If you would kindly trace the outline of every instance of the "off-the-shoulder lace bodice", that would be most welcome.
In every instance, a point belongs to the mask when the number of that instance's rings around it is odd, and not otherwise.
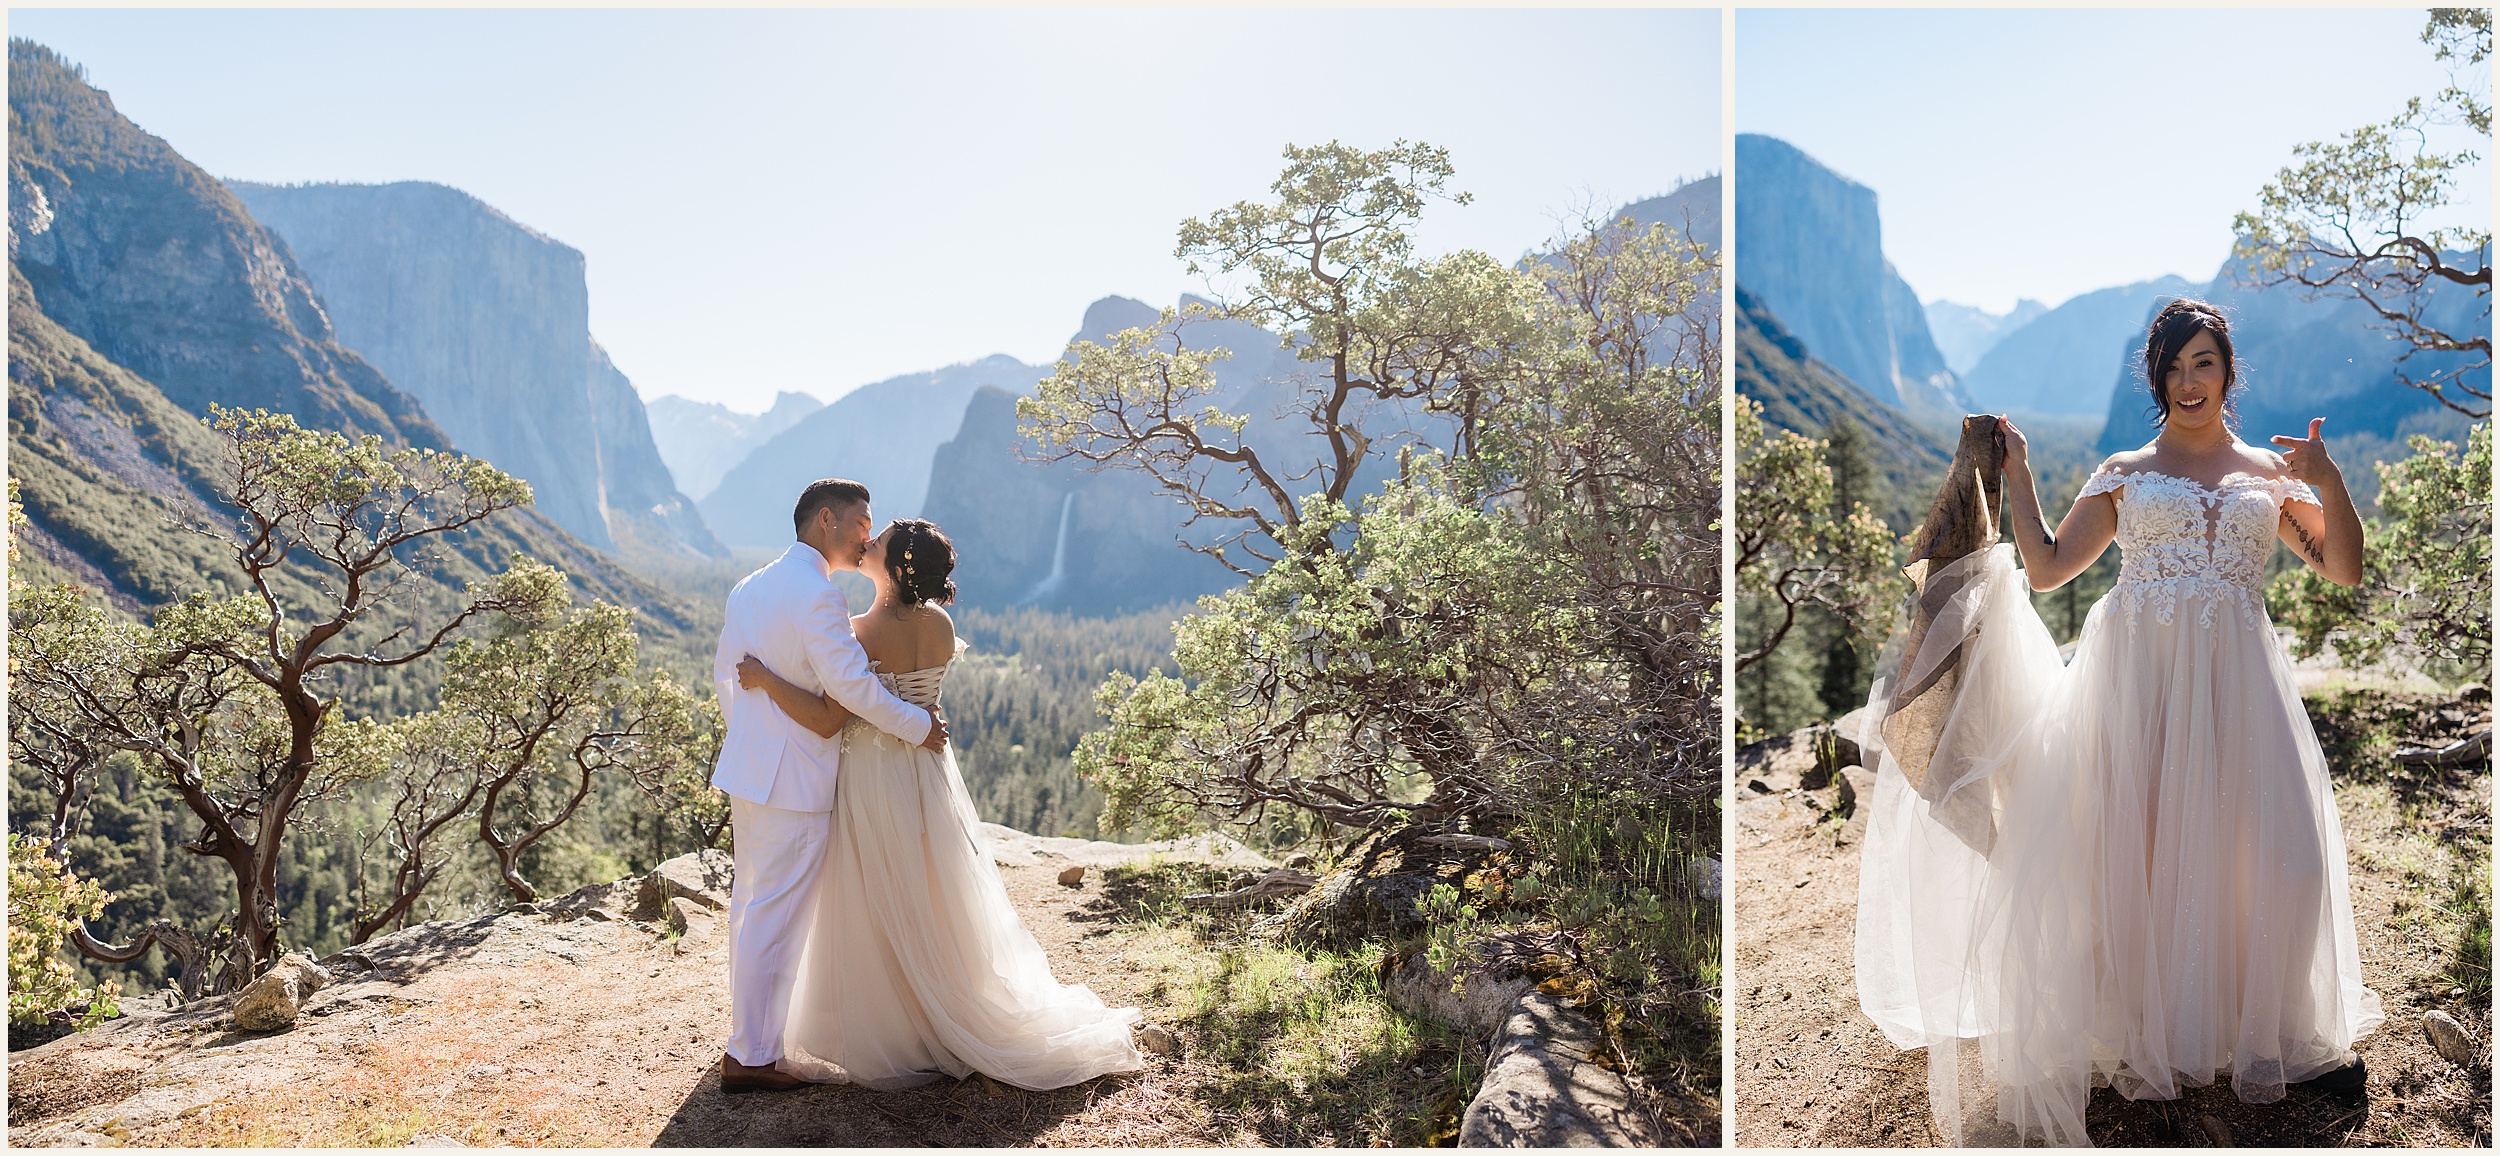
[[[879,662],[871,659],[870,670],[889,691],[905,701],[925,708],[934,709],[940,704],[943,679],[953,662],[969,649],[968,643],[957,638],[953,657],[935,666],[899,673],[881,671]],[[854,741],[871,734],[883,734],[873,724],[862,718],[854,717],[846,723],[840,736],[846,741]]]
[[[2252,628],[2264,621],[2261,592],[2265,562],[2274,548],[2283,502],[2317,502],[2312,489],[2296,480],[2241,472],[2228,475],[2214,486],[2154,471],[2104,471],[2088,480],[2079,496],[2112,493],[2118,498],[2116,541],[2122,552],[2121,573],[2109,596],[2133,624],[2148,606],[2165,625],[2172,622],[2182,597],[2200,604],[2199,625],[2211,626],[2217,606],[2231,605]]]

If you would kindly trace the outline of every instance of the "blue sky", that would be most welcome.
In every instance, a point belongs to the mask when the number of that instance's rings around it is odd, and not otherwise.
[[[2077,293],[2171,273],[2201,281],[2213,275],[2230,249],[2232,220],[2305,141],[2327,139],[2399,113],[2407,96],[2428,95],[2447,85],[2445,68],[2418,39],[2425,13],[2406,10],[1739,10],[1736,19],[1736,120],[1739,131],[1778,135],[1879,194],[1886,251],[1924,300],[1944,298],[2003,312],[2024,296],[2055,304]],[[2487,159],[2458,182],[2465,203],[2453,216],[2489,228],[2491,171]],[[2488,159],[2489,143],[2457,129],[2443,147],[2471,146]]]
[[[647,397],[671,392],[757,411],[781,388],[830,397],[872,380],[1003,352],[1033,362],[1055,358],[1091,300],[1114,292],[1162,305],[1199,286],[1171,254],[1180,220],[1266,193],[1285,145],[1338,139],[1374,148],[1401,137],[1448,146],[1473,205],[1432,211],[1419,238],[1428,251],[1467,246],[1515,257],[1552,233],[1563,214],[1661,194],[1720,165],[1719,14],[1715,11],[878,11],[18,10],[9,27],[80,62],[125,114],[216,176],[275,182],[433,180],[460,188],[587,254],[593,332]]]

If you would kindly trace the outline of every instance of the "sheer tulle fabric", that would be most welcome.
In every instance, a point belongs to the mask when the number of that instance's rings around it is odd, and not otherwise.
[[[1044,954],[1011,905],[992,859],[976,835],[976,815],[949,749],[937,755],[865,726],[847,728],[832,843],[793,1001],[783,1068],[813,1080],[895,1088],[979,1072],[1016,1087],[1043,1091],[1145,1066],[1130,1032],[1141,1016],[1136,1008],[1109,1008],[1085,986],[1057,984]],[[935,702],[944,667],[881,677],[902,697],[924,706]]]
[[[2265,479],[2234,492],[2170,490],[2122,497],[2119,541],[2131,563],[2189,539],[2212,561],[2159,577],[2131,566],[2088,618],[2071,664],[2061,665],[2009,544],[1957,561],[1942,574],[1967,583],[1928,633],[1921,659],[1964,645],[1963,687],[1922,784],[1913,788],[1879,738],[1888,685],[1878,682],[1860,741],[1878,774],[1862,866],[1856,967],[1863,1009],[1898,1047],[1929,1049],[1931,1109],[1945,1142],[2088,1144],[2083,1114],[2096,1085],[2136,1098],[2166,1098],[2225,1077],[2248,1103],[2280,1100],[2285,1086],[2349,1063],[2352,1044],[2382,1021],[2378,997],[2361,984],[2342,839],[2322,755],[2255,590],[2238,575],[2247,555],[2270,547],[2278,502],[2303,498]]]

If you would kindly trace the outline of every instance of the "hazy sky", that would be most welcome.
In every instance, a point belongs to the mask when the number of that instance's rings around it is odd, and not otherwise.
[[[1740,10],[1736,17],[1736,119],[1739,130],[1779,136],[1879,194],[1886,251],[1924,301],[1944,298],[2003,312],[2024,296],[2054,305],[2077,293],[2173,273],[2198,281],[2212,277],[2231,248],[2231,221],[2305,141],[2327,139],[2398,114],[2406,98],[2446,87],[2445,67],[2419,39],[2425,13],[2410,8],[2377,10],[2018,11]],[[2468,204],[2456,216],[2489,227],[2491,173],[2486,159],[2457,183]],[[2487,158],[2490,142],[2455,129],[2444,148],[2470,145]]]
[[[1000,352],[1042,363],[1056,357],[1092,300],[1114,292],[1162,305],[1199,285],[1171,255],[1177,223],[1267,191],[1287,143],[1383,146],[1400,136],[1447,146],[1473,206],[1431,210],[1420,238],[1428,250],[1468,246],[1515,257],[1551,234],[1560,215],[1661,194],[1721,163],[1718,11],[234,11],[10,10],[8,27],[81,63],[122,112],[216,176],[274,182],[430,180],[458,187],[587,254],[592,331],[647,397],[671,392],[760,411],[780,388],[831,398],[862,383]]]

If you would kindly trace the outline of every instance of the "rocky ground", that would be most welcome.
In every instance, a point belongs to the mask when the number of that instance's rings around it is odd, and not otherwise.
[[[1440,1017],[1449,983],[1417,975],[1419,957],[1384,956],[1353,919],[1344,948],[1292,949],[1250,929],[1277,921],[1254,906],[1190,910],[1181,895],[1240,887],[1275,865],[1215,835],[1143,847],[1036,837],[988,827],[1004,882],[1062,981],[1082,983],[1165,1031],[1145,1071],[1036,1094],[976,1078],[894,1093],[838,1086],[729,1098],[719,1092],[717,1067],[727,1023],[724,857],[674,859],[647,878],[601,885],[534,907],[417,927],[320,961],[328,981],[301,1002],[277,1000],[294,1024],[261,1033],[239,1028],[272,1005],[255,990],[181,1007],[135,999],[107,1026],[11,1054],[9,1140],[13,1146],[461,1146],[1416,1146],[1478,1135],[1567,1144],[1592,1134],[1651,1144],[1695,1141],[1716,1118],[1715,1104],[1694,1104],[1662,1123],[1655,1092],[1628,1088],[1590,1020],[1519,981],[1518,1008]],[[1373,892],[1412,886],[1404,875],[1352,872],[1350,861],[1294,906],[1291,918],[1347,920]],[[1456,865],[1481,860],[1483,851],[1439,852],[1416,846],[1403,867],[1448,854]],[[306,974],[283,962],[271,976]]]
[[[2488,876],[2490,824],[2488,763],[2441,771],[2397,768],[2386,735],[2408,730],[2425,739],[2460,730],[2457,709],[2420,694],[2361,694],[2361,706],[2312,691],[2311,704],[2330,756],[2346,838],[2365,981],[2385,1000],[2387,1023],[2358,1048],[2371,1074],[2365,1101],[2294,1088],[2278,1105],[2242,1105],[2226,1084],[2194,1090],[2176,1102],[2133,1102],[2101,1090],[2088,1110],[2095,1144],[2107,1146],[2489,1146],[2491,1070],[2487,1059],[2463,1068],[2442,1058],[2424,1037],[2424,1015],[2442,1009],[2462,1021],[2487,1058],[2491,1026],[2487,946],[2477,991],[2460,985],[2454,964],[2466,906],[2489,904],[2459,880]],[[1734,1143],[1742,1147],[1935,1145],[1925,1098],[1926,1053],[1897,1051],[1859,1011],[1852,968],[1858,854],[1865,820],[1853,802],[1872,796],[1872,777],[1858,767],[1818,773],[1809,739],[1749,748],[1739,768],[1730,857],[1734,917],[1732,987]]]
[[[1205,1110],[1186,1039],[1180,1057],[1157,1057],[1146,1072],[1035,1094],[977,1079],[897,1093],[828,1086],[787,1094],[723,1097],[716,1072],[727,1022],[725,934],[713,920],[695,914],[680,936],[663,923],[630,920],[631,883],[586,892],[578,903],[417,928],[327,964],[336,980],[312,998],[294,1029],[263,1035],[232,1030],[225,1000],[174,1011],[137,1004],[108,1027],[10,1056],[10,1145],[890,1145],[1183,1146],[1259,1144],[1256,1128]],[[1101,865],[1136,856],[1095,844],[1024,837],[1001,845],[1002,877],[1065,982],[1084,982],[1112,1003],[1141,1006],[1155,1022],[1179,961],[1153,929],[1122,919],[1122,904],[1105,894]],[[1234,845],[1204,840],[1164,850],[1169,858],[1245,864],[1261,861]],[[1068,865],[1094,864],[1074,887],[1058,882]]]

